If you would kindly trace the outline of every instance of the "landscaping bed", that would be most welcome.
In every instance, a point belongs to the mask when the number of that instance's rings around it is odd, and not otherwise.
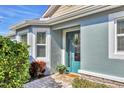
[[[61,83],[62,83],[63,86],[61,87],[66,88],[111,88],[112,86],[100,83],[91,81],[83,78],[84,77],[81,78],[80,74],[73,73],[63,74],[59,74],[57,73],[51,76],[56,82]]]
[[[72,87],[75,88],[109,88],[112,87],[107,85],[94,82],[84,79],[80,78],[82,79],[78,78],[75,78],[72,82]]]

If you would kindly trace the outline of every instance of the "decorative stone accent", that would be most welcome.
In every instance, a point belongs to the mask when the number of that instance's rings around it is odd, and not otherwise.
[[[122,82],[120,82],[116,81],[103,78],[98,77],[85,74],[81,73],[81,78],[88,79],[86,80],[92,81],[98,83],[105,84],[115,88],[124,88],[124,83]]]

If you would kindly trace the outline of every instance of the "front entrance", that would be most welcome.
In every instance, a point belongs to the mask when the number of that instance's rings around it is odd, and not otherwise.
[[[76,72],[77,73],[80,68],[80,31],[74,31],[72,32],[66,32],[66,65],[68,68],[69,72]]]

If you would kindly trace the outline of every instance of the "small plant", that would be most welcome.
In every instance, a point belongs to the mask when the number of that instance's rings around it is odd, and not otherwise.
[[[62,65],[58,65],[56,69],[60,74],[62,74],[67,70],[66,66],[61,64]]]
[[[72,87],[77,88],[108,88],[110,87],[104,84],[101,84],[89,81],[90,80],[76,78],[72,81]]]
[[[46,62],[38,60],[39,61],[36,61],[32,62],[29,70],[31,78],[37,78],[43,75],[45,71],[46,63]]]

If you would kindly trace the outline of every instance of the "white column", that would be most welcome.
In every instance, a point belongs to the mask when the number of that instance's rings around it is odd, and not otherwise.
[[[32,31],[32,54],[33,58],[37,59],[36,58],[36,35],[34,31]]]
[[[29,52],[30,58],[33,62],[36,58],[35,53],[36,50],[35,49],[35,36],[31,27],[29,31],[27,34],[27,43],[30,47],[29,48]]]
[[[20,41],[20,37],[18,33],[16,36],[17,43],[18,42]]]
[[[48,29],[46,33],[46,54],[48,65],[49,68],[51,68],[51,36],[50,29]]]
[[[27,34],[27,43],[30,47],[29,48],[29,55],[32,55],[32,45],[31,40],[32,42],[31,38],[31,34],[33,34],[29,31]]]

